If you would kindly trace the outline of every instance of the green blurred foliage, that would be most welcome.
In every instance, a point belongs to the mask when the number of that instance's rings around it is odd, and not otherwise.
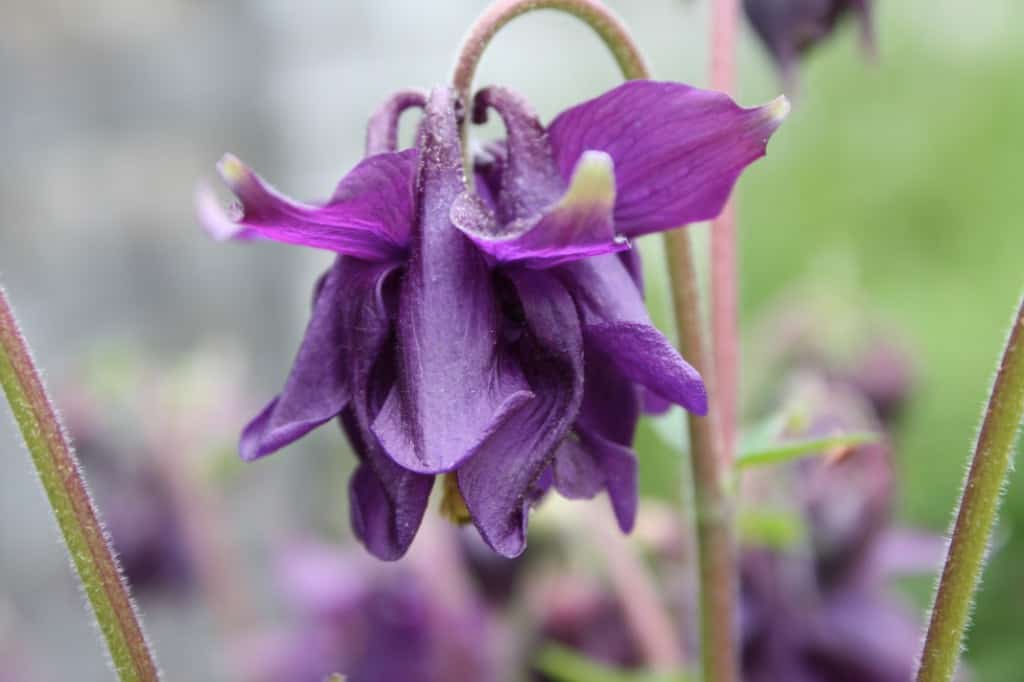
[[[948,525],[984,401],[1015,304],[1024,287],[1024,108],[1024,2],[967,3],[910,1],[879,3],[879,59],[867,64],[850,30],[812,56],[802,70],[802,90],[789,119],[771,142],[767,159],[757,162],[740,184],[743,320],[748,350],[760,341],[749,334],[759,316],[799,280],[827,289],[834,273],[837,291],[847,291],[851,275],[861,300],[906,335],[915,353],[918,384],[895,440],[902,485],[900,510],[907,523],[943,532]],[[1018,615],[1024,610],[1024,535],[1014,530],[1024,522],[1024,479],[1014,473],[1004,503],[998,543],[986,572],[968,644],[968,658],[979,682],[1017,679],[1024,660]],[[770,67],[751,46],[744,53],[743,103],[768,100],[776,90]],[[647,469],[645,493],[672,495],[665,482],[679,480],[670,460],[644,452],[645,464],[669,466],[669,475]],[[656,273],[650,286],[655,317],[665,325],[663,285]],[[908,592],[923,604],[930,595],[930,586],[915,583]],[[648,423],[642,432],[641,447],[654,449],[656,432]]]

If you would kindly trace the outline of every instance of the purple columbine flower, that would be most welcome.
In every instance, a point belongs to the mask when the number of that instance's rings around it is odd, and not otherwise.
[[[361,462],[350,483],[351,514],[355,533],[379,558],[394,559],[404,554],[420,523],[435,474],[446,474],[446,509],[474,523],[489,546],[507,557],[523,552],[529,508],[550,485],[571,497],[588,497],[608,489],[621,526],[630,528],[636,508],[636,460],[629,447],[636,418],[637,385],[700,415],[708,409],[702,378],[649,322],[632,259],[621,257],[629,238],[716,216],[743,168],[764,153],[766,142],[786,112],[785,99],[756,109],[741,109],[724,95],[670,83],[633,81],[562,113],[545,129],[517,96],[500,88],[485,89],[475,100],[477,118],[492,107],[505,119],[508,137],[488,164],[481,164],[474,189],[465,182],[454,93],[442,87],[426,96],[402,92],[371,119],[366,158],[345,177],[327,202],[310,206],[281,197],[234,157],[225,157],[218,168],[242,205],[226,216],[201,194],[202,220],[216,236],[268,239],[332,250],[340,255],[317,289],[312,318],[285,389],[244,429],[241,456],[250,460],[274,451],[338,416]],[[414,149],[396,151],[397,116],[414,105],[425,109]]]
[[[777,680],[812,682],[866,680],[893,682],[910,679],[922,629],[917,615],[889,592],[887,583],[898,574],[931,573],[941,564],[944,543],[940,537],[890,526],[894,481],[891,450],[886,442],[865,444],[824,457],[808,458],[787,469],[791,476],[785,499],[794,502],[807,524],[808,542],[800,551],[779,551],[747,546],[741,556],[741,619],[744,678],[754,682]],[[877,430],[881,426],[868,398],[845,385],[805,379],[796,387],[796,395],[815,407],[805,431],[806,435],[821,435],[854,430]]]
[[[872,19],[872,0],[744,0],[743,4],[746,15],[755,32],[779,68],[789,91],[795,84],[795,69],[797,60],[831,35],[839,21],[847,14],[854,13],[859,17],[863,44],[870,53],[874,49]]]

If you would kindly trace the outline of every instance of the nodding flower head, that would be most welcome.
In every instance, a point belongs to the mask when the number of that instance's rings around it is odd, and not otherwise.
[[[744,0],[743,4],[746,15],[755,32],[778,66],[789,91],[795,86],[795,69],[797,60],[817,45],[829,38],[842,18],[848,14],[856,14],[861,24],[862,42],[870,54],[874,51],[872,16],[872,0]]]
[[[328,201],[307,205],[281,196],[232,156],[219,164],[222,177],[239,199],[239,207],[225,213],[204,189],[198,201],[202,222],[214,236],[270,240],[330,250],[339,256],[317,287],[311,320],[285,388],[243,431],[240,455],[249,461],[282,448],[328,420],[339,419],[360,461],[349,486],[354,532],[378,558],[396,559],[406,551],[421,521],[435,475],[446,476],[444,509],[454,518],[472,522],[492,549],[508,557],[523,552],[529,509],[551,487],[572,498],[588,498],[607,490],[622,529],[631,528],[637,505],[636,461],[631,445],[639,411],[639,388],[700,415],[708,410],[703,380],[652,324],[644,308],[638,264],[628,239],[716,216],[742,170],[761,155],[786,111],[784,99],[760,108],[742,109],[722,94],[673,83],[633,81],[567,110],[545,127],[518,95],[497,86],[481,90],[468,110],[478,122],[492,109],[503,119],[508,134],[475,161],[473,183],[464,177],[459,125],[462,111],[450,88],[400,93],[371,117],[366,157],[344,177]],[[424,109],[414,148],[397,151],[397,118],[408,108]]]

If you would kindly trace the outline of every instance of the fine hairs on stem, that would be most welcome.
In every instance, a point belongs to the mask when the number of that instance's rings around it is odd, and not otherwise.
[[[668,262],[673,306],[682,354],[703,376],[708,387],[710,408],[706,418],[688,414],[695,491],[703,674],[707,682],[733,682],[738,678],[734,620],[736,609],[737,579],[731,504],[727,489],[727,466],[721,454],[721,433],[717,425],[717,406],[704,324],[700,312],[698,289],[689,235],[686,230],[676,229],[663,235]],[[597,0],[499,0],[483,13],[470,29],[459,51],[452,81],[463,102],[468,102],[477,65],[491,39],[509,21],[530,11],[542,9],[558,10],[575,16],[592,28],[609,47],[626,79],[649,79],[650,72],[639,50],[620,20]],[[467,169],[471,169],[468,145],[463,144]]]
[[[944,567],[937,588],[916,682],[949,682],[955,675],[975,593],[979,582],[995,522],[1002,491],[1009,471],[1024,412],[1024,297],[1013,322],[985,412],[963,488]]]
[[[78,463],[34,365],[26,342],[20,332],[4,291],[0,288],[0,383],[10,405],[63,536],[74,565],[107,645],[112,662],[121,682],[156,682],[159,678],[158,671],[127,588],[84,482]]]

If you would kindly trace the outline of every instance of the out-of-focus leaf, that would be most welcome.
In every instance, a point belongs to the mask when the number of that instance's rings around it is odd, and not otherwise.
[[[535,663],[536,669],[559,682],[693,682],[695,678],[683,672],[673,673],[658,673],[642,671],[631,671],[614,668],[592,660],[578,653],[559,645],[548,645],[541,651]]]

